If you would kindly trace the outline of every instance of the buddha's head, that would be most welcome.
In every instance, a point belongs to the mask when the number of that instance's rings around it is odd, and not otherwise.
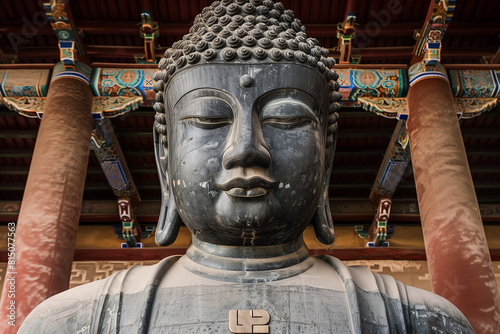
[[[299,238],[311,220],[319,240],[328,244],[333,242],[333,227],[328,202],[328,187],[334,150],[339,95],[336,75],[331,69],[334,64],[326,49],[319,47],[317,40],[307,37],[303,26],[290,10],[284,10],[281,3],[256,0],[215,2],[197,16],[189,33],[166,52],[155,75],[157,96],[155,124],[155,150],[162,190],[162,207],[157,232],[157,244],[166,245],[175,240],[181,219],[197,238],[206,242],[223,245],[272,245],[285,243]]]

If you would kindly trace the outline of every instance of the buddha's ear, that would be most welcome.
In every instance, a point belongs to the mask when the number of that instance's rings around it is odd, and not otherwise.
[[[160,213],[156,230],[155,239],[156,243],[160,246],[168,246],[174,242],[178,234],[181,223],[181,219],[177,211],[174,197],[168,173],[168,149],[162,143],[160,139],[160,134],[155,130],[153,131],[154,135],[154,145],[156,162],[161,188],[161,206]]]
[[[337,136],[336,131],[333,134],[333,140],[329,140],[326,146],[325,159],[325,172],[323,180],[323,187],[317,209],[313,217],[312,222],[316,236],[321,243],[328,245],[332,244],[334,242],[335,236],[332,216],[331,214],[329,202],[329,185],[333,164]]]

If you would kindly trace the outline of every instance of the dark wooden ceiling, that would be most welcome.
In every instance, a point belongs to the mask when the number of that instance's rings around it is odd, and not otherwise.
[[[81,33],[87,60],[90,64],[103,63],[135,63],[134,54],[143,53],[143,41],[139,35],[140,12],[149,8],[160,27],[157,50],[164,50],[188,31],[195,15],[212,2],[207,0],[188,1],[184,0],[155,1],[127,0],[73,0],[69,2],[74,24]],[[384,0],[362,1],[316,0],[302,1],[282,1],[286,8],[292,8],[305,25],[310,36],[318,38],[321,44],[331,50],[331,57],[338,57],[336,30],[338,23],[344,21],[348,8],[355,8],[359,31],[370,38],[354,42],[353,53],[362,55],[361,64],[409,64],[415,42],[414,31],[422,28],[431,1],[401,1],[401,11],[397,15],[385,16],[390,1]],[[332,198],[345,201],[356,200],[367,200],[396,122],[359,109],[345,108],[340,111],[340,128],[330,194]],[[500,2],[488,0],[469,1],[459,0],[451,23],[443,40],[443,64],[479,64],[485,55],[488,60],[498,52],[500,43]],[[59,57],[56,37],[50,25],[36,26],[36,30],[26,33],[26,22],[33,22],[33,18],[45,13],[35,0],[0,1],[0,64],[14,61],[21,64],[34,63],[56,63]],[[478,117],[460,121],[479,203],[500,203],[500,106]],[[0,201],[21,201],[40,120],[26,118],[0,106]],[[160,193],[154,159],[152,133],[154,112],[152,108],[142,107],[127,116],[111,119],[141,197],[143,201],[159,201]],[[95,157],[92,152],[89,164],[84,197],[84,201],[116,201],[115,197]],[[410,167],[395,194],[393,200],[417,202],[412,172]],[[351,224],[372,222],[365,211],[340,223]],[[95,222],[118,222],[118,215],[107,216],[96,213],[91,220]],[[25,37],[26,42],[15,47],[8,36],[12,33]],[[154,221],[154,217],[139,217],[139,221]]]
[[[309,36],[318,38],[322,46],[332,49],[337,46],[337,23],[344,21],[348,7],[355,8],[359,33],[359,38],[354,44],[355,52],[363,55],[362,63],[409,63],[415,41],[413,37],[414,31],[422,28],[429,6],[430,1],[405,0],[401,1],[387,0],[376,0],[370,1],[352,0],[348,1],[332,0],[327,1],[313,0],[306,1],[292,0],[282,2],[286,8],[291,8],[307,27]],[[204,0],[187,1],[183,0],[155,1],[145,0],[74,0],[69,2],[74,23],[83,36],[82,40],[91,62],[134,62],[133,55],[141,52],[143,42],[139,35],[140,12],[149,8],[153,15],[153,19],[159,23],[160,33],[158,40],[158,48],[164,50],[187,33],[195,15],[212,2]],[[481,56],[495,54],[499,46],[498,36],[500,32],[500,2],[487,0],[471,1],[458,0],[452,21],[443,39],[443,63],[478,63]],[[58,61],[59,53],[56,36],[48,23],[42,26],[34,25],[34,30],[26,26],[26,21],[35,23],[44,21],[35,14],[44,10],[33,0],[0,1],[0,47],[6,55],[16,55],[21,63],[53,63]],[[27,37],[16,51],[8,37],[9,32]],[[400,4],[393,13],[389,15],[390,3]],[[338,55],[332,51],[332,56]]]

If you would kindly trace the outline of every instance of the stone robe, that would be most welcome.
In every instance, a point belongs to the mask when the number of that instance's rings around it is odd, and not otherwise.
[[[388,276],[374,273],[363,267],[348,267],[332,256],[313,257],[292,266],[275,270],[253,271],[231,271],[205,267],[193,261],[187,256],[172,256],[152,266],[137,266],[114,274],[108,278],[71,289],[52,297],[35,308],[22,325],[19,334],[44,333],[118,333],[122,334],[153,333],[229,333],[229,310],[266,310],[270,315],[269,334],[304,333],[473,333],[469,323],[459,310],[446,300],[432,293],[405,285]]]

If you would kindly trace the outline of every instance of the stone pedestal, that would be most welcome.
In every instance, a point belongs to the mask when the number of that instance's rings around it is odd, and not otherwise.
[[[427,257],[433,291],[454,303],[466,316],[477,333],[500,333],[500,301],[487,243],[458,121],[449,84],[445,78],[433,77],[418,81],[410,88],[407,99],[409,113],[408,126],[412,159]]]
[[[7,271],[0,307],[0,333],[15,333],[24,319],[34,307],[47,298],[68,288],[74,249],[74,244],[80,213],[90,147],[90,140],[93,123],[91,115],[92,96],[88,83],[79,78],[60,77],[52,81],[38,134],[16,229],[15,244],[15,266]],[[7,322],[13,318],[15,326]],[[9,294],[13,287],[15,292]]]

